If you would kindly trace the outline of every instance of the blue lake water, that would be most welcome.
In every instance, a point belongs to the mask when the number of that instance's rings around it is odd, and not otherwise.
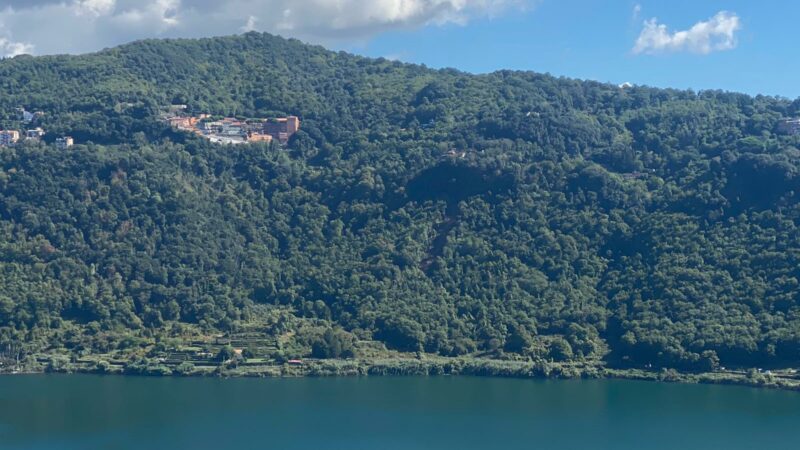
[[[725,386],[671,384],[614,380],[553,381],[459,377],[248,379],[166,378],[37,375],[0,377],[0,449],[437,449],[727,449],[800,449],[800,393]]]

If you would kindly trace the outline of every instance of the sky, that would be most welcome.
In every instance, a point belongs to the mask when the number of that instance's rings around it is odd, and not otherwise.
[[[143,38],[220,36],[252,31],[264,31],[359,54],[424,64],[436,68],[451,67],[477,74],[503,69],[530,70],[557,75],[619,84],[627,82],[660,87],[725,90],[800,98],[800,59],[792,36],[800,15],[800,2],[793,0],[505,0],[0,0],[0,56],[88,53]]]

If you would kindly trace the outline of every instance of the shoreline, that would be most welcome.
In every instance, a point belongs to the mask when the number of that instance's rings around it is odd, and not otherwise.
[[[29,375],[52,373],[63,374],[92,374],[124,376],[185,377],[254,378],[340,377],[423,376],[468,376],[552,380],[589,379],[614,379],[693,384],[708,384],[729,385],[800,392],[800,378],[761,372],[728,371],[689,373],[666,370],[657,371],[627,368],[608,368],[601,365],[511,361],[487,359],[453,358],[413,359],[392,358],[388,359],[349,359],[314,360],[297,364],[245,365],[227,367],[223,365],[198,367],[186,373],[161,365],[136,369],[129,367],[92,368],[80,365],[55,368],[42,366],[23,368],[17,371],[0,369],[0,376]]]

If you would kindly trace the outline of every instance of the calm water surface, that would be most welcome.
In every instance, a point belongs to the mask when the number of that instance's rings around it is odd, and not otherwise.
[[[800,449],[800,394],[738,387],[668,384],[627,381],[546,381],[458,377],[445,378],[227,379],[72,376],[22,376],[0,377],[0,449],[441,449],[598,449]]]

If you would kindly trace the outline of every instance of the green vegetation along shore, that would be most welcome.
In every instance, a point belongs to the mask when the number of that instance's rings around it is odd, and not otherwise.
[[[73,361],[57,357],[41,357],[29,365],[23,365],[17,370],[1,372],[0,374],[73,373],[116,375],[160,376],[264,377],[281,377],[376,376],[482,376],[543,379],[611,378],[665,382],[721,384],[800,391],[800,378],[795,370],[789,369],[764,372],[753,369],[746,371],[723,371],[704,373],[685,373],[664,369],[660,371],[633,369],[611,369],[601,366],[561,363],[512,361],[462,357],[454,358],[431,356],[417,359],[399,357],[373,360],[358,359],[344,360],[307,360],[298,365],[286,363],[255,361],[224,365],[166,364],[160,361],[138,360],[132,362],[112,364],[105,360],[96,358],[86,358]]]
[[[610,369],[602,358],[558,362],[550,358],[536,360],[502,352],[488,353],[484,352],[456,357],[450,357],[420,352],[413,354],[388,350],[382,342],[366,341],[337,342],[332,333],[323,333],[310,341],[299,338],[293,331],[274,339],[257,331],[264,326],[240,325],[238,332],[209,336],[193,335],[184,328],[184,336],[169,338],[160,337],[139,340],[137,351],[114,351],[100,354],[84,352],[79,355],[65,351],[29,355],[18,361],[7,360],[0,367],[0,374],[61,373],[82,373],[114,375],[162,376],[249,377],[358,376],[487,376],[546,379],[613,378],[669,382],[728,384],[794,390],[800,390],[800,376],[795,369],[776,370],[715,368],[713,372],[680,372],[673,369]]]

